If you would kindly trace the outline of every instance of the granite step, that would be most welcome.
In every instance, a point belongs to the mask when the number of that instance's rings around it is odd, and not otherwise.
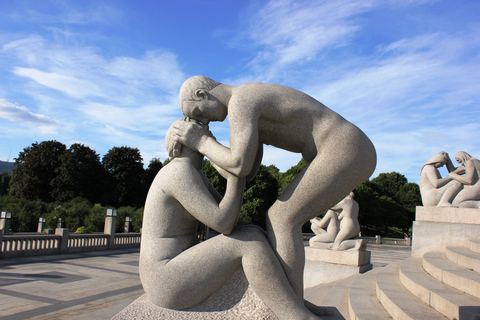
[[[468,240],[468,246],[467,246],[469,250],[474,251],[472,252],[480,253],[480,240],[475,239],[472,239]]]
[[[385,267],[377,273],[376,290],[377,297],[393,319],[401,319],[422,320],[427,319],[431,320],[442,319],[442,320],[447,319],[443,315],[426,304],[411,293],[401,284],[399,277],[399,263],[394,263]]]
[[[378,299],[375,292],[377,272],[383,269],[381,268],[376,268],[355,279],[350,288],[348,296],[348,304],[350,320],[382,320],[391,318]]]
[[[480,272],[480,253],[476,253],[464,247],[448,246],[446,248],[446,257],[451,261],[461,266],[473,271]]]
[[[348,298],[349,290],[351,286],[355,280],[362,276],[362,274],[355,274],[345,279],[333,282],[330,290],[327,295],[325,295],[321,302],[321,306],[328,307],[335,307],[334,313],[338,316],[337,311],[342,317],[342,319],[349,319]]]
[[[399,275],[400,281],[407,289],[421,300],[446,316],[451,319],[473,320],[480,319],[480,299],[475,298],[447,285],[432,277],[422,268],[422,259],[416,258],[410,258],[401,262],[400,266]]]
[[[436,252],[429,252],[424,254],[422,266],[431,276],[444,283],[459,290],[469,294],[477,298],[480,298],[480,273],[475,272],[449,261],[444,253]]]
[[[316,305],[318,305],[334,314],[328,316],[326,319],[331,320],[340,320],[349,319],[347,299],[349,288],[355,279],[361,275],[357,274],[344,279],[325,284],[320,284],[316,286],[306,289],[304,293],[305,299]]]

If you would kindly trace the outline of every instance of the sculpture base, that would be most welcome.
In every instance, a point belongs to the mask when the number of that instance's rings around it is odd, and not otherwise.
[[[354,274],[363,273],[372,269],[372,265],[370,262],[371,252],[366,250],[351,250],[339,251],[316,247],[305,247],[305,255],[306,257],[304,275],[304,288],[307,289],[321,284],[328,283],[346,278]]]
[[[480,234],[480,209],[443,207],[422,207],[418,206],[416,209],[416,220],[413,224],[412,247],[412,257],[421,258],[427,252],[433,251],[436,252],[445,252],[446,246],[450,245],[461,246],[467,246],[469,239],[478,239]]]
[[[151,303],[146,294],[143,295],[132,303],[119,313],[112,318],[112,320],[124,320],[143,319],[147,320],[160,319],[192,319],[268,319],[277,319],[273,313],[250,288],[243,272],[239,271],[216,293],[200,304],[187,310],[180,311],[159,307]]]

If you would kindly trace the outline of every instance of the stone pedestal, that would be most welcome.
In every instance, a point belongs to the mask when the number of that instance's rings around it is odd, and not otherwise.
[[[412,247],[412,257],[421,258],[427,252],[444,252],[447,245],[462,246],[466,246],[469,239],[480,239],[480,209],[443,207],[428,207],[418,206],[416,209],[416,219],[413,224]]]
[[[159,307],[151,303],[145,294],[136,300],[119,313],[112,318],[112,320],[125,320],[140,319],[144,320],[163,319],[181,320],[186,319],[193,320],[200,319],[219,319],[232,320],[236,319],[271,320],[277,319],[273,313],[260,299],[249,286],[243,271],[239,271],[217,292],[202,303],[187,310],[181,311],[173,310]],[[203,290],[200,286],[197,290]]]
[[[332,250],[325,248],[307,246],[309,247],[305,247],[305,254],[306,258],[304,276],[304,287],[305,289],[313,287],[320,284],[327,283],[346,278],[352,275],[365,272],[372,269],[372,265],[370,262],[371,252],[366,250],[353,250],[353,249],[342,251]]]

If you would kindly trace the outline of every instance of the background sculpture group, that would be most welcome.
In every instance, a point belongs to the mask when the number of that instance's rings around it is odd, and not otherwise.
[[[423,205],[428,206],[461,207],[468,208],[480,208],[480,161],[474,158],[464,151],[461,151],[456,154],[455,159],[461,165],[455,168],[447,152],[440,152],[427,161],[420,170],[420,180],[419,184]],[[446,177],[442,177],[438,168],[445,166],[449,173]]]
[[[152,184],[145,203],[140,260],[140,276],[147,296],[157,306],[179,310],[188,309],[200,303],[219,290],[235,272],[242,269],[253,290],[279,319],[317,319],[318,308],[303,300],[303,275],[305,255],[301,231],[301,226],[339,201],[351,190],[370,177],[376,166],[376,154],[372,143],[361,130],[313,98],[295,89],[273,84],[249,83],[236,87],[225,85],[203,76],[197,76],[186,80],[180,91],[180,105],[186,118],[177,120],[166,135],[166,146],[172,161],[160,171]],[[308,164],[289,185],[267,213],[267,231],[255,227],[236,227],[245,181],[255,176],[262,159],[264,143],[302,154]],[[201,162],[205,154],[217,169],[228,181],[223,199],[200,171]],[[209,121],[224,121],[228,113],[231,132],[230,149],[218,143],[208,128]],[[198,221],[217,231],[220,235],[199,243],[195,233]],[[351,219],[346,216],[344,224]]]
[[[333,250],[364,249],[366,245],[365,241],[361,239],[353,239],[360,233],[360,226],[358,220],[359,204],[353,199],[354,193],[352,192],[336,205],[328,210],[322,219],[318,217],[311,220],[311,227],[316,235],[309,240],[310,246],[327,248]]]

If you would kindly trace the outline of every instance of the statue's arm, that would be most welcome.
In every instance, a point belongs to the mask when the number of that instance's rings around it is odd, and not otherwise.
[[[440,178],[440,180],[437,176],[437,169],[432,166],[434,165],[428,165],[424,167],[425,173],[429,181],[434,188],[438,188],[442,187],[446,184],[452,180],[452,177],[448,176],[444,178]]]
[[[207,177],[202,173],[200,173],[202,178],[210,193],[213,197],[217,203],[220,203],[223,197],[222,196],[215,188]]]
[[[465,185],[472,185],[476,182],[475,179],[475,173],[476,169],[474,165],[473,161],[470,160],[465,163],[465,174],[463,175],[458,174],[457,171],[449,173],[449,177],[450,177],[455,180],[460,182]]]
[[[225,194],[222,200],[218,203],[205,184],[199,172],[193,168],[187,167],[179,171],[176,180],[169,184],[169,190],[178,202],[179,201],[186,210],[199,221],[211,228],[221,233],[227,234],[231,233],[237,222],[240,212],[242,201],[245,179],[239,178],[232,175],[227,179],[227,186]],[[181,184],[176,183],[181,180]]]
[[[214,139],[210,137],[205,138],[203,143],[199,145],[198,151],[206,156],[219,166],[238,177],[243,177],[250,176],[250,173],[257,171],[260,165],[263,152],[263,148],[259,147],[258,126],[258,120],[249,115],[241,114],[239,115],[229,115],[230,119],[230,148],[223,146]],[[262,152],[258,153],[259,149]]]

